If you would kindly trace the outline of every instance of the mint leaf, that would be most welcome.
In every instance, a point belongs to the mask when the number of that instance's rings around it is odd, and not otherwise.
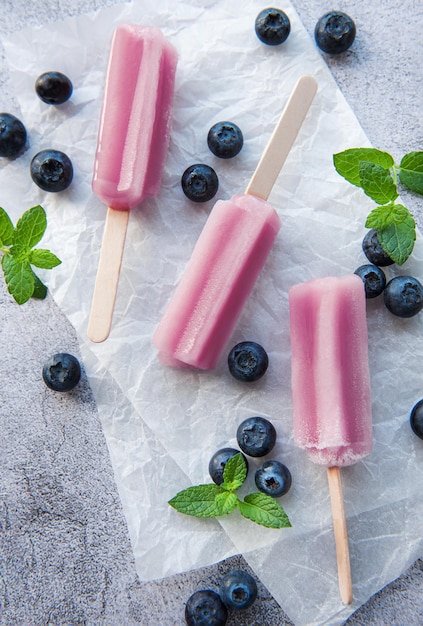
[[[21,262],[28,261],[30,251],[29,251],[27,247],[19,244],[15,245],[13,245],[8,251],[9,254],[14,257],[15,260]]]
[[[33,274],[34,278],[34,290],[32,296],[33,298],[40,299],[45,299],[46,296],[48,291],[47,288],[42,282],[37,275]]]
[[[34,291],[35,280],[33,272],[28,261],[20,261],[8,254],[4,254],[1,261],[6,283],[9,292],[18,304],[23,304],[31,297]]]
[[[396,185],[388,170],[385,170],[382,166],[368,162],[361,161],[359,167],[359,173],[361,186],[366,194],[376,202],[379,204],[385,204],[395,200],[398,196],[398,193]]]
[[[268,495],[260,492],[247,495],[243,501],[238,501],[238,507],[242,515],[246,518],[260,525],[271,528],[281,528],[292,527],[289,519],[284,510],[275,499]]]
[[[411,152],[403,156],[400,165],[399,177],[402,184],[412,191],[417,193],[423,195],[423,152]]]
[[[333,160],[336,171],[349,182],[356,186],[361,187],[360,171],[359,173],[360,162],[365,161],[381,166],[383,169],[388,170],[394,165],[394,158],[388,153],[372,148],[352,148],[333,155]]]
[[[222,504],[216,497],[224,492],[217,484],[206,484],[204,485],[192,486],[176,494],[168,503],[179,512],[189,515],[207,518],[221,515]]]
[[[35,249],[30,251],[29,259],[30,263],[38,268],[51,269],[57,266],[62,263],[58,257],[48,250],[42,249]]]
[[[408,209],[402,205],[398,204],[390,204],[385,206],[375,207],[368,216],[365,224],[367,228],[376,228],[378,233],[378,238],[384,251],[389,255],[391,259],[399,265],[403,264],[411,254],[413,250],[416,237],[416,224],[412,215]]]
[[[8,215],[4,209],[0,207],[0,246],[7,246],[11,245],[13,240],[14,228],[13,224]]]
[[[45,210],[39,205],[38,205],[26,211],[18,221],[14,234],[13,243],[30,249],[34,247],[41,239],[47,227],[47,220]]]
[[[392,260],[401,266],[408,258],[411,254],[413,250],[416,237],[415,229],[410,227],[408,223],[404,222],[402,223],[394,223],[390,226],[380,230],[378,230],[378,238],[382,247]]]
[[[220,510],[220,515],[228,514],[233,511],[236,507],[238,502],[238,498],[236,494],[230,491],[223,491],[215,496],[215,500],[216,504]]]
[[[243,454],[239,453],[229,459],[226,464],[223,473],[223,477],[224,481],[221,485],[222,488],[228,491],[233,491],[239,489],[246,479],[247,473],[247,467]]]

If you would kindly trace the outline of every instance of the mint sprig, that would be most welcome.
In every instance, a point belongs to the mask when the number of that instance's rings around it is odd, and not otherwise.
[[[260,492],[249,494],[241,501],[235,492],[241,487],[247,477],[247,467],[243,454],[239,453],[229,459],[224,469],[223,476],[224,482],[219,486],[213,483],[193,486],[181,491],[168,502],[174,509],[183,514],[206,518],[217,517],[228,514],[237,508],[244,517],[262,526],[275,529],[291,527],[289,519],[284,510],[276,500],[268,495]]]
[[[52,269],[61,263],[60,259],[50,251],[45,249],[35,248],[42,238],[47,227],[47,219],[45,210],[39,204],[25,212],[18,221],[15,228],[6,211],[0,207],[0,243],[1,265],[9,292],[18,304],[26,303],[31,297],[42,299],[46,297],[47,289],[38,276],[34,273],[32,266],[44,269]]]
[[[363,189],[364,193],[379,205],[371,211],[366,220],[365,227],[376,229],[381,246],[394,262],[401,265],[408,259],[413,250],[416,237],[416,226],[415,221],[411,213],[404,205],[396,203],[399,193],[398,186],[399,182],[412,192],[423,195],[423,152],[410,152],[403,156],[399,165],[395,163],[394,159],[389,153],[373,148],[352,148],[333,155],[333,160],[336,171],[350,183]]]

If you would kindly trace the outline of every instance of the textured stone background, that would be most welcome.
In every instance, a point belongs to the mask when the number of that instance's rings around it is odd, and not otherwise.
[[[47,390],[40,376],[46,357],[61,350],[80,355],[74,330],[50,297],[18,307],[0,284],[0,623],[10,625],[72,624],[183,625],[184,602],[198,587],[217,587],[221,575],[236,565],[248,568],[241,557],[235,557],[215,566],[149,583],[141,583],[137,577],[127,531],[106,446],[91,391],[85,376],[73,392],[61,395]],[[408,150],[422,150],[422,5],[420,0],[376,0],[370,3],[354,0],[335,5],[355,18],[359,33],[353,48],[340,58],[324,56],[336,80],[374,146],[392,152],[398,160]],[[372,598],[348,620],[347,625],[412,626],[423,623],[423,562],[419,560],[402,576]],[[0,36],[20,29],[115,4],[114,0],[37,0],[1,0]],[[251,610],[237,617],[232,616],[228,623],[271,626],[292,624],[259,581],[259,599]],[[334,6],[314,0],[291,0],[311,35],[318,17]],[[9,85],[3,52],[0,45],[0,109],[14,111],[13,85]],[[404,199],[423,228],[422,201],[410,195]]]

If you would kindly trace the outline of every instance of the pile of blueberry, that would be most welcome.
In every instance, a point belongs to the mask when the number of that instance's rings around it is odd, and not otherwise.
[[[57,192],[65,190],[71,184],[73,177],[73,169],[72,162],[66,154],[58,150],[46,149],[37,153],[33,158],[30,165],[30,174],[33,181],[42,189],[49,192]],[[0,116],[0,157],[15,158],[23,151],[27,141],[27,132],[23,123],[13,114],[2,112]],[[73,86],[69,78],[60,72],[50,71],[40,75],[35,82],[35,92],[42,101],[50,105],[61,105],[71,97],[73,90]]]
[[[256,582],[252,575],[245,570],[239,569],[234,569],[224,576],[220,583],[218,592],[211,589],[204,589],[194,592],[187,601],[185,609],[185,619],[188,626],[224,626],[228,618],[229,610],[239,611],[244,610],[251,606],[256,600],[258,591]]]
[[[362,265],[355,270],[355,274],[362,278],[365,288],[366,298],[371,299],[383,294],[384,303],[390,312],[397,316],[404,318],[409,318],[420,312],[423,307],[423,287],[419,280],[411,276],[405,275],[396,276],[387,282],[385,272],[380,268],[393,265],[394,261],[388,256],[381,246],[375,229],[370,229],[364,238],[362,244],[363,251],[370,263]]]
[[[315,27],[314,34],[315,41],[318,47],[327,54],[338,54],[347,50],[353,44],[356,34],[356,27],[354,22],[346,13],[339,11],[330,11],[322,16],[318,21]],[[255,31],[257,36],[262,43],[273,46],[280,45],[286,41],[291,31],[291,26],[289,18],[283,10],[273,7],[269,7],[262,10],[258,15],[255,21]]]
[[[189,199],[195,202],[206,202],[212,199],[216,195],[219,184],[218,177],[215,171],[211,166],[202,163],[189,166],[184,172],[181,178],[181,182],[182,190]],[[207,139],[207,144],[211,152],[220,159],[229,159],[235,157],[241,150],[243,146],[243,135],[241,129],[235,123],[228,121],[222,121],[213,125],[208,132]]]
[[[254,416],[246,419],[238,426],[236,437],[239,449],[228,447],[222,448],[215,452],[209,462],[209,473],[213,481],[218,485],[223,484],[223,474],[227,461],[242,451],[248,472],[248,461],[245,455],[255,458],[260,458],[269,454],[275,446],[276,440],[276,431],[272,423],[264,417]],[[284,496],[290,489],[292,482],[291,474],[288,468],[277,460],[267,460],[256,468],[254,477],[256,486],[261,492],[274,497]]]

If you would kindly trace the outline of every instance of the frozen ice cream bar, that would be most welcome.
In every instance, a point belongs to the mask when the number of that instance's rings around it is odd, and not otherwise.
[[[159,29],[131,24],[121,24],[115,30],[111,47],[99,130],[92,185],[94,194],[106,204],[108,211],[88,331],[88,337],[94,341],[103,341],[109,334],[129,214],[129,210],[139,206],[146,197],[156,195],[159,191],[164,163],[169,143],[170,125],[177,57],[176,51]]]
[[[252,195],[240,194],[228,201],[218,200],[215,205],[193,251],[189,264],[154,337],[154,344],[160,348],[166,346],[161,353],[161,360],[169,365],[182,366],[191,365],[201,369],[213,368],[220,355],[221,348],[228,340],[233,325],[227,321],[238,317],[274,242],[280,227],[280,218],[268,202]]]
[[[214,368],[232,332],[243,307],[269,254],[280,227],[280,219],[267,199],[310,106],[318,86],[312,76],[303,76],[296,85],[258,165],[244,194],[235,195],[228,201],[218,200],[214,206],[196,244],[181,280],[176,289],[153,337],[153,342],[159,351],[159,358],[165,364],[178,367]]]
[[[291,372],[292,382],[294,436],[298,446],[306,450],[312,461],[327,467],[337,552],[339,581],[342,600],[347,604],[352,603],[352,590],[347,533],[339,468],[355,463],[371,452],[372,444],[372,422],[365,292],[362,279],[354,274],[342,277],[327,277],[313,280],[293,286],[289,293],[291,350],[292,358]]]
[[[307,451],[312,461],[329,467],[351,465],[368,454],[372,446],[372,431],[365,294],[362,280],[353,274],[341,278],[329,277],[314,280],[292,287],[289,293],[292,364],[292,380],[294,435],[297,445]]]

